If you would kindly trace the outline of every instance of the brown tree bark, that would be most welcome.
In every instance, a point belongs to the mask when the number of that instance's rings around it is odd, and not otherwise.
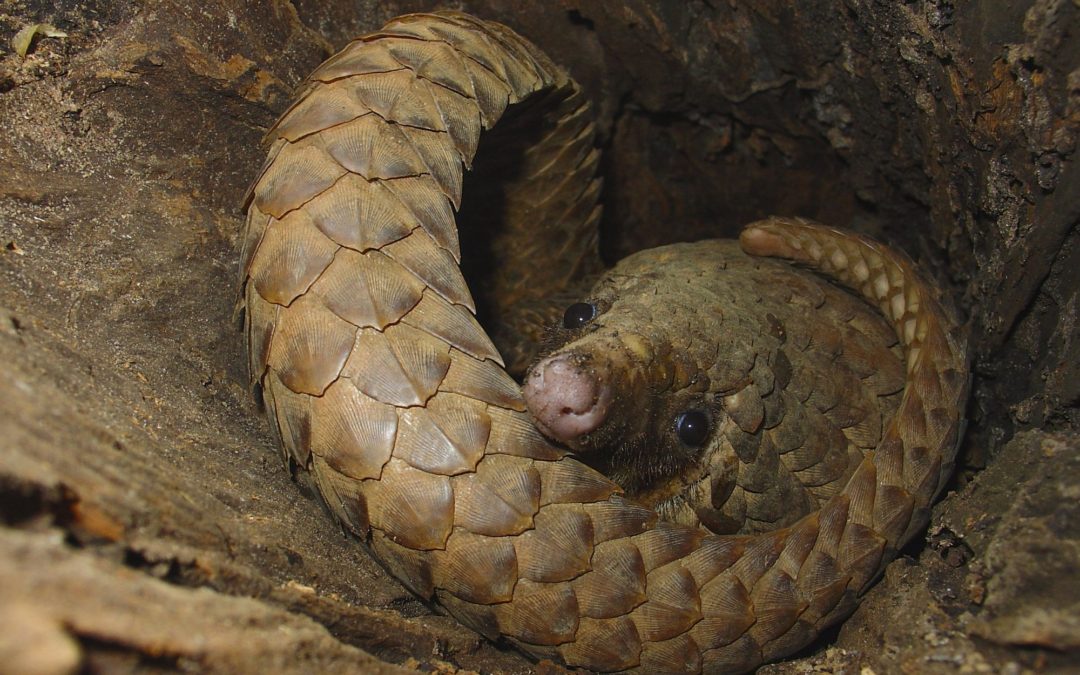
[[[413,599],[290,480],[248,391],[233,310],[242,196],[262,161],[261,136],[288,103],[293,87],[336,47],[401,13],[434,8],[427,2],[101,0],[77,4],[57,1],[0,3],[0,299],[0,626],[0,658],[0,669],[58,673],[102,670],[250,672],[413,668],[531,673],[538,666],[486,642]],[[1075,154],[1080,125],[1080,7],[1074,2],[758,2],[563,0],[557,3],[468,0],[453,7],[510,24],[567,67],[596,101],[605,154],[604,254],[610,259],[668,241],[733,235],[743,223],[770,214],[806,216],[870,233],[902,246],[955,292],[971,321],[976,361],[971,422],[955,492],[939,505],[927,541],[893,564],[852,620],[798,663],[769,666],[770,673],[820,666],[900,670],[1064,667],[1080,659],[1080,589],[1076,582],[1080,427],[1080,176]],[[36,36],[25,58],[8,47],[17,30],[41,21],[56,25],[67,37]]]

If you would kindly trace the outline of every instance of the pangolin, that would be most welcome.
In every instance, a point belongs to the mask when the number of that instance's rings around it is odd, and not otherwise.
[[[620,484],[631,499],[657,510],[664,519],[723,533],[767,531],[796,521],[839,492],[865,455],[881,441],[885,423],[894,416],[904,384],[903,360],[892,350],[897,336],[879,312],[852,294],[785,263],[748,257],[735,241],[717,240],[653,248],[623,259],[595,285],[585,301],[571,303],[550,340],[563,344],[532,368],[523,388],[527,405],[544,434],[574,450],[580,458]]]
[[[955,320],[906,257],[869,240],[803,221],[774,219],[748,227],[740,241],[749,254],[792,258],[854,289],[880,310],[897,335],[905,377],[903,393],[875,448],[863,452],[842,487],[792,524],[759,534],[720,535],[658,518],[656,512],[624,497],[621,487],[539,433],[530,418],[519,386],[502,368],[503,358],[475,319],[476,304],[458,266],[463,257],[453,211],[462,204],[462,171],[471,164],[482,134],[507,113],[514,125],[533,129],[501,196],[493,202],[507,228],[486,247],[511,262],[485,280],[509,326],[548,316],[575,284],[599,268],[595,247],[599,185],[587,101],[576,84],[533,45],[503,26],[448,11],[402,17],[353,42],[314,71],[268,137],[270,154],[249,195],[241,265],[249,366],[288,461],[311,474],[331,511],[415,594],[436,601],[464,624],[493,639],[501,637],[536,656],[598,671],[738,672],[791,653],[852,611],[857,599],[901,545],[925,526],[929,506],[951,472],[967,389],[967,352]]]

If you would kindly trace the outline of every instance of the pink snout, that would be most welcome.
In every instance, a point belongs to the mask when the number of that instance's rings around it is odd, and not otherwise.
[[[610,388],[575,363],[572,354],[557,354],[538,363],[531,369],[524,386],[523,392],[528,409],[543,432],[554,440],[568,443],[599,428],[606,419],[612,398]]]

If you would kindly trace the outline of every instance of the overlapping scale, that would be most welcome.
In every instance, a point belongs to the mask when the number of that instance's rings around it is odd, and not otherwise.
[[[674,526],[661,522],[657,527],[634,537],[633,541],[641,553],[646,571],[650,572],[675,560],[686,557],[698,549],[705,533],[700,530]]]
[[[764,645],[786,633],[795,623],[804,608],[797,594],[794,580],[783,571],[773,568],[761,578],[751,591],[751,597],[754,607],[756,621],[748,632],[758,644]]]
[[[473,299],[456,261],[450,252],[442,248],[424,230],[416,230],[409,236],[383,247],[383,252],[408,269],[419,279],[449,302],[463,306],[475,314],[476,308]]]
[[[433,30],[435,26],[450,22],[450,17],[434,13],[428,14],[410,14],[394,18],[375,33],[368,35],[365,39],[381,39],[385,37],[410,37],[417,38],[421,41],[437,41],[442,39],[440,35]]]
[[[279,319],[280,306],[265,301],[255,290],[253,286],[248,285],[245,294],[245,328],[248,358],[249,376],[251,383],[258,383],[264,374],[270,352],[274,332]]]
[[[508,83],[511,91],[519,95],[528,94],[548,83],[543,73],[545,69],[534,60],[534,50],[530,49],[516,34],[500,24],[483,24],[478,19],[465,15],[461,15],[455,18],[455,22],[465,26],[471,30],[482,29],[486,38],[497,48],[490,52],[498,61],[482,61],[504,81]],[[519,100],[515,98],[512,102]]]
[[[506,634],[523,642],[533,645],[558,645],[574,640],[579,623],[579,607],[573,590],[568,583],[535,583],[523,578],[518,582],[513,595],[513,602],[496,605],[496,613],[500,625]]]
[[[407,588],[421,598],[430,600],[435,594],[435,585],[432,573],[431,551],[414,549],[396,542],[391,536],[373,528],[370,533],[370,542],[375,553],[395,578],[403,582]],[[368,502],[374,504],[379,497],[380,487],[377,481],[365,481],[361,486]]]
[[[305,294],[293,302],[288,309],[280,312],[267,362],[275,371],[285,385],[294,392],[319,395],[341,374],[343,366],[353,353],[353,343],[357,336],[357,328],[334,314],[313,294]]]
[[[851,577],[850,587],[860,592],[873,578],[882,557],[886,541],[871,529],[856,523],[850,523],[846,529],[840,543],[840,554],[837,559],[841,569],[847,570]]]
[[[406,68],[387,72],[374,73],[336,83],[343,87],[348,87],[349,94],[387,122],[435,131],[446,131],[428,88],[420,82],[412,71]],[[385,42],[403,42],[405,41],[388,40]]]
[[[878,493],[875,500],[873,517],[874,529],[888,540],[894,541],[903,535],[912,519],[915,501],[904,487],[879,484]]]
[[[407,134],[412,146],[427,168],[427,172],[434,178],[443,193],[456,208],[460,207],[461,199],[463,166],[461,158],[447,134],[416,129]]]
[[[431,554],[437,564],[434,568],[436,584],[462,600],[473,603],[490,604],[509,601],[513,596],[515,584],[518,580],[518,567],[514,546],[511,539],[506,537],[491,537],[459,531],[448,541],[445,549]]]
[[[830,376],[830,371],[822,369],[812,376],[813,388],[807,400],[807,404],[826,414],[837,405],[841,397],[841,390],[838,384]]]
[[[308,79],[328,82],[352,76],[373,73],[383,73],[401,69],[403,67],[389,52],[388,45],[381,41],[370,41],[358,40],[349,44],[342,50],[322,63],[311,75]]]
[[[671,639],[687,631],[702,618],[697,585],[689,571],[677,564],[672,564],[649,573],[646,594],[646,601],[630,614],[634,621],[640,636],[646,643]]]
[[[397,322],[419,303],[425,286],[409,272],[377,250],[361,253],[343,248],[312,287],[312,293],[320,297],[327,308],[341,318],[358,327],[382,330],[391,324]]]
[[[272,415],[269,426],[276,445],[282,453],[283,464],[290,469],[297,465],[290,460],[291,454],[290,448],[286,445],[282,427],[284,423],[278,418],[273,392],[275,384],[270,378],[276,379],[274,373],[268,369],[258,383],[255,393],[261,396],[262,407]],[[276,386],[283,387],[278,380]]]
[[[766,661],[774,661],[785,655],[791,654],[807,646],[816,636],[818,632],[814,625],[800,617],[787,632],[762,646],[762,659]]]
[[[338,81],[319,86],[318,94],[303,97],[283,115],[267,134],[268,141],[283,138],[293,142],[312,134],[370,113],[371,109],[355,94],[355,85],[350,81]]]
[[[534,175],[542,175],[548,173],[552,167],[575,168],[585,163],[587,157],[593,156],[594,145],[590,125],[577,125],[577,133],[561,142],[560,134],[554,134],[549,142],[538,144],[527,151],[529,163],[533,168]],[[570,190],[568,195],[553,194],[561,199],[552,203],[552,213],[560,213],[577,201],[577,196],[593,185],[587,181],[576,190]],[[570,121],[577,121],[571,116]]]
[[[567,459],[561,462],[545,462],[538,466],[543,478],[543,491],[541,497],[541,504],[576,503],[587,503],[604,501],[614,494],[621,492],[621,488],[611,480],[574,459]]]
[[[522,412],[526,409],[517,383],[492,361],[484,361],[452,348],[450,352],[451,360],[449,369],[441,385],[439,390],[457,393],[512,411]],[[514,448],[511,432],[500,434],[500,444],[494,447],[508,449]],[[533,443],[549,444],[541,440],[533,440]],[[554,458],[551,453],[545,453],[544,458]],[[536,439],[530,434],[530,439]]]
[[[904,450],[902,442],[893,434],[887,434],[877,448],[873,459],[879,483],[883,485],[898,486],[903,485],[904,457]]]
[[[367,502],[359,488],[359,483],[353,478],[339,472],[329,465],[317,454],[313,454],[311,470],[319,490],[328,508],[349,531],[358,536],[367,536],[370,529],[370,523],[367,512]]]
[[[807,599],[808,605],[800,618],[812,622],[816,622],[829,613],[837,604],[847,588],[849,577],[841,574],[836,560],[827,554],[815,549],[809,555],[801,568],[797,582],[800,595]]]
[[[279,138],[271,143],[270,141],[266,159],[245,192],[244,207],[249,213],[245,225],[245,242],[260,237],[262,232],[252,232],[251,227],[265,226],[266,222],[263,218],[267,215],[256,208],[251,208],[254,204],[254,190],[271,166],[275,164],[278,156],[285,147],[291,145],[285,138]],[[242,250],[241,262],[241,275],[245,274],[247,265],[250,261],[249,255],[254,250],[245,245]]]
[[[483,454],[490,434],[491,420],[483,405],[470,399],[447,393],[438,393],[432,397],[424,407],[412,407],[402,411],[393,455],[414,467],[431,473],[450,476],[473,471]]]
[[[264,394],[271,403],[268,407],[274,412],[277,424],[279,439],[287,456],[300,468],[307,467],[310,456],[311,422],[311,397],[302,393],[297,393],[284,384],[278,377],[272,375],[263,381]]]
[[[533,526],[533,517],[539,509],[541,482],[540,475],[530,461],[503,455],[487,454],[478,465],[475,473],[469,473],[455,477],[452,482],[455,494],[455,526],[471,532],[488,536],[504,536],[520,534]]]
[[[342,178],[333,186],[309,202],[304,211],[314,225],[337,244],[361,252],[381,247],[406,236],[420,224],[409,208],[389,190],[382,181],[370,181],[359,175],[351,174]]]
[[[628,537],[640,534],[652,528],[657,520],[656,513],[650,509],[641,507],[618,496],[614,495],[607,500],[584,505],[585,512],[591,516],[594,526],[594,541],[598,543],[614,539]]]
[[[445,21],[431,23],[429,29],[432,36],[445,41],[469,59],[481,65],[503,81],[507,81],[505,70],[505,62],[507,58],[505,51],[498,48],[490,29],[485,26],[479,26],[473,18],[462,15],[447,17]]]
[[[730,567],[744,552],[748,538],[731,536],[725,537],[708,536],[702,540],[697,549],[684,558],[682,563],[693,575],[700,588],[704,586]]]
[[[860,408],[848,407],[849,418],[850,423],[842,426],[843,433],[851,443],[860,448],[873,449],[880,442],[882,434],[882,417],[871,401],[865,401],[865,407]],[[838,416],[834,415],[830,418],[836,423]]]
[[[442,549],[447,543],[453,525],[454,495],[447,477],[432,474],[416,469],[397,459],[392,459],[384,466],[380,481],[368,483],[369,511],[372,527],[379,529],[394,542],[409,549],[418,550]]]
[[[443,589],[438,589],[435,596],[437,602],[461,623],[491,640],[498,640],[501,635],[501,630],[494,605],[468,602]]]
[[[480,112],[474,102],[475,95],[471,79],[466,75],[466,87],[469,92],[460,92],[454,87],[446,88],[437,84],[429,85],[430,92],[442,118],[444,124],[465,166],[470,167],[478,145],[480,134],[483,124]]]
[[[627,615],[601,620],[585,617],[581,618],[575,641],[559,646],[558,651],[567,665],[605,671],[614,671],[626,669],[637,665],[640,661],[642,642],[634,623]]]
[[[244,233],[242,242],[239,269],[241,282],[246,283],[251,264],[266,229],[274,218],[261,212],[256,208],[251,208],[247,214]]]
[[[491,128],[502,114],[509,103],[511,91],[508,85],[494,73],[486,67],[471,60],[464,60],[465,66],[476,94],[476,102],[480,110],[481,122],[485,128]]]
[[[804,515],[815,506],[812,486],[809,491],[796,478],[773,469],[774,484],[762,492],[756,492],[752,487],[746,487],[744,492],[745,504],[745,518],[749,521],[747,527],[753,526],[758,527],[756,531],[772,529],[775,523],[787,522],[787,517],[792,510]],[[833,491],[834,486],[830,485],[828,491]]]
[[[596,207],[603,184],[601,180],[596,180],[591,182],[577,200],[558,216],[559,221],[570,223],[585,223],[594,217],[599,217]],[[595,238],[591,235],[567,237],[559,249],[558,254],[569,259],[581,259],[589,257],[581,253],[583,245],[591,245]],[[583,249],[587,251],[591,249]]]
[[[535,197],[526,202],[531,209],[543,209],[550,212],[556,222],[583,222],[597,202],[602,181],[598,179],[594,181],[584,180],[580,174],[592,175],[593,167],[586,167],[572,171],[567,177],[567,181],[556,186],[548,193],[536,192]],[[547,173],[561,174],[568,169],[566,163],[547,167]],[[566,241],[546,243],[563,247],[567,245],[581,245],[570,236]],[[569,256],[577,255],[577,249],[570,249],[565,252]]]
[[[844,493],[847,497],[850,503],[848,517],[849,523],[855,523],[868,527],[872,527],[872,517],[876,492],[876,469],[870,461],[864,461],[856,470],[845,489]]]
[[[582,171],[542,171],[537,166],[527,180],[516,181],[507,187],[508,192],[512,197],[530,204],[561,207],[557,210],[561,213],[569,205],[575,202],[589,186],[590,182],[587,177],[583,180]],[[544,157],[538,160],[530,155],[532,149],[528,149],[524,158],[527,168],[544,161],[543,167],[550,167],[550,158]],[[545,140],[544,146],[558,142],[549,135]],[[599,159],[599,151],[591,154],[593,162]],[[582,164],[592,164],[588,159]],[[589,128],[590,133],[595,131]]]
[[[276,159],[268,168],[255,187],[253,193],[254,206],[262,212],[280,218],[290,211],[299,207],[312,198],[327,189],[346,173],[346,169],[333,158],[321,144],[306,139],[297,143],[284,146]],[[321,140],[322,135],[312,138]]]
[[[644,644],[641,656],[641,663],[638,671],[643,674],[666,672],[673,673],[701,673],[703,663],[700,649],[691,637],[685,633],[671,639],[657,642],[648,642]]]
[[[370,329],[360,329],[356,334],[355,341],[341,374],[351,378],[359,389],[372,398],[390,404],[404,407],[424,404],[437,390],[450,365],[449,348],[444,342],[406,325],[396,323],[382,332]]]
[[[751,383],[750,386],[744,387],[739,391],[724,397],[724,410],[735,423],[739,424],[739,428],[748,433],[753,433],[761,427],[761,422],[765,422],[765,405],[761,403],[761,396]]]
[[[398,430],[398,416],[393,407],[379,402],[367,396],[348,378],[339,378],[318,398],[311,402],[312,431],[311,450],[336,472],[355,480],[379,478],[393,451]]]
[[[770,532],[759,535],[748,540],[742,556],[731,565],[729,569],[746,588],[750,589],[774,564],[783,548],[783,537],[775,532]]]
[[[381,184],[396,196],[400,202],[410,209],[414,217],[438,246],[449,252],[456,262],[460,261],[459,239],[452,208],[449,200],[429,174],[386,181]]]
[[[858,449],[851,445],[841,431],[835,427],[830,426],[823,430],[820,439],[817,443],[826,446],[826,451],[815,463],[803,470],[797,472],[799,482],[803,485],[812,488],[833,484],[847,476],[851,467],[857,465],[861,458],[861,453]]]
[[[755,621],[754,609],[750,596],[745,587],[735,574],[722,573],[712,579],[701,588],[699,593],[703,618],[690,630],[690,634],[702,650],[714,649],[730,644],[743,635]]]
[[[528,148],[524,151],[530,156],[535,157],[539,156],[544,165],[551,164],[554,158],[553,152],[568,144],[580,145],[579,139],[590,134],[594,125],[592,109],[583,91],[577,89],[567,96],[565,105],[568,109],[561,117],[561,123],[544,137],[544,144]],[[536,178],[536,184],[531,180],[521,188],[531,190],[538,184],[549,189],[555,184],[549,181],[562,182],[566,176],[554,175],[538,171],[532,178]],[[580,191],[589,186],[580,185]],[[596,159],[587,161],[598,161],[599,157],[596,152]],[[591,142],[585,146],[593,146]]]
[[[815,548],[834,558],[839,556],[840,543],[846,526],[850,503],[850,498],[846,494],[842,493],[825,502],[817,514],[818,532]]]
[[[301,467],[309,465],[331,510],[355,532],[368,534],[373,548],[391,571],[424,598],[436,597],[460,619],[492,638],[502,631],[535,653],[591,669],[662,668],[744,669],[805,643],[821,627],[850,611],[855,595],[879,572],[882,560],[919,527],[951,461],[958,421],[951,409],[966,391],[963,377],[935,377],[939,361],[959,372],[965,368],[963,346],[941,332],[948,319],[896,255],[841,234],[787,220],[747,231],[748,251],[795,257],[855,284],[883,303],[908,346],[910,378],[899,425],[891,426],[874,462],[864,461],[841,495],[827,500],[821,512],[783,533],[721,539],[678,528],[656,528],[655,513],[618,497],[616,487],[541,438],[523,413],[516,385],[495,366],[496,354],[465,312],[475,308],[456,264],[460,257],[451,204],[460,198],[460,165],[473,157],[481,126],[491,127],[507,105],[550,83],[565,87],[552,100],[560,165],[589,176],[596,161],[577,91],[544,57],[507,30],[454,14],[407,17],[347,49],[320,68],[276,130],[275,153],[254,189],[244,248],[252,276],[246,296],[249,357],[287,451]],[[757,400],[732,400],[732,453],[756,456],[804,473],[822,457],[831,468],[849,460],[845,449],[795,446],[812,435],[818,420],[807,415],[798,434],[770,436],[769,444],[747,441],[807,400],[867,445],[877,426],[862,424],[856,411],[837,407],[834,377],[774,365],[769,373],[757,373]],[[844,358],[839,335],[800,335],[792,329],[784,349],[812,349]],[[596,181],[573,203],[551,200],[571,220],[594,224]],[[826,297],[814,283],[792,292],[793,305],[819,309]],[[295,241],[264,227],[302,207]],[[327,260],[313,231],[347,247]],[[589,232],[566,237],[562,246],[571,250],[596,237]],[[862,376],[867,364],[851,355],[852,368]]]
[[[702,672],[729,673],[740,673],[752,670],[754,666],[761,663],[761,646],[749,635],[744,633],[741,637],[730,643],[720,647],[707,650],[702,652]]]
[[[793,472],[801,472],[811,470],[820,463],[829,452],[835,448],[834,443],[839,440],[835,431],[830,429],[827,419],[815,409],[799,406],[792,406],[792,414],[801,418],[797,421],[792,420],[791,428],[797,425],[801,432],[796,439],[790,439],[799,443],[791,451],[785,452],[780,456],[786,467]],[[821,484],[801,475],[799,480],[805,485]],[[770,435],[770,440],[783,438],[777,435]]]
[[[440,338],[456,349],[480,360],[488,360],[501,366],[502,360],[498,351],[472,313],[460,306],[451,304],[436,293],[424,293],[422,300],[403,318],[405,323]]]
[[[591,563],[591,570],[573,580],[572,584],[576,593],[582,616],[600,619],[625,615],[646,600],[646,572],[640,552],[633,543],[625,539],[617,539],[597,544],[594,548]]]
[[[910,471],[905,471],[906,485],[915,502],[918,507],[926,507],[943,484],[940,478],[942,463],[940,455],[925,447],[917,446],[912,448],[906,448],[905,457],[906,466],[915,467]]]
[[[421,158],[413,149],[404,131],[396,125],[387,122],[375,115],[368,115],[323,131],[318,137],[325,146],[325,153],[346,170],[364,177],[369,180],[394,178],[419,175],[427,172],[427,167]]]
[[[784,547],[776,561],[775,568],[786,573],[793,578],[797,577],[805,561],[817,542],[819,524],[817,511],[797,522],[788,529],[788,537],[784,543]]]
[[[519,572],[522,578],[540,582],[554,582],[570,580],[588,570],[593,548],[593,528],[591,519],[576,505],[550,505],[542,508],[534,518],[535,528],[525,532],[514,539],[514,547],[517,553]]]
[[[253,259],[248,273],[256,289],[263,298],[275,304],[287,305],[307,290],[332,261],[339,247],[316,228],[303,209],[287,213],[282,219],[271,219],[259,245],[259,255]]]
[[[563,458],[568,453],[556,446],[541,435],[537,430],[526,413],[489,405],[489,413],[493,419],[492,431],[488,446],[489,453],[510,455],[538,460],[545,462],[536,466],[542,471],[546,464]]]
[[[747,455],[740,452],[739,457],[747,464],[739,467],[738,485],[751,493],[747,495],[747,513],[753,513],[751,505],[756,497],[768,492],[777,490],[780,486],[777,479],[785,477],[779,472],[779,458],[768,437],[756,435],[747,435],[751,439],[761,439],[756,445],[751,444],[737,446],[740,451],[752,447],[754,451],[751,459],[747,460]]]
[[[466,97],[473,98],[471,84],[460,55],[448,44],[441,42],[410,40],[387,40],[384,44],[392,56],[399,62],[414,72],[418,77],[454,91]]]
[[[756,461],[763,443],[769,436],[764,436],[743,432],[732,419],[730,424],[723,424],[718,430],[730,446],[731,450],[740,461],[745,464],[751,464]]]

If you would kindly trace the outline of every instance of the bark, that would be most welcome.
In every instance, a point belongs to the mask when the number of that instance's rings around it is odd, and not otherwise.
[[[332,50],[400,13],[432,8],[428,2],[98,0],[84,3],[0,2],[0,341],[0,621],[30,631],[0,638],[0,663],[23,657],[50,673],[103,670],[257,672],[411,667],[529,673],[539,667],[474,635],[415,600],[337,528],[312,496],[292,483],[248,390],[235,316],[237,243],[244,191],[262,163],[261,136],[289,101],[293,87]],[[609,261],[657,243],[734,234],[744,222],[770,214],[806,216],[880,236],[905,248],[955,293],[971,320],[976,359],[974,400],[957,491],[940,505],[925,546],[894,563],[851,622],[802,661],[768,668],[787,673],[811,666],[921,670],[945,663],[995,669],[1064,667],[1077,658],[1076,518],[1066,508],[1076,490],[1080,389],[1080,172],[1075,159],[1080,120],[1080,5],[1063,1],[997,2],[664,2],[592,0],[517,3],[471,0],[453,5],[520,30],[578,77],[597,105],[605,154],[603,246]],[[24,59],[7,47],[18,29],[38,21],[54,24],[67,38],[38,36]]]

